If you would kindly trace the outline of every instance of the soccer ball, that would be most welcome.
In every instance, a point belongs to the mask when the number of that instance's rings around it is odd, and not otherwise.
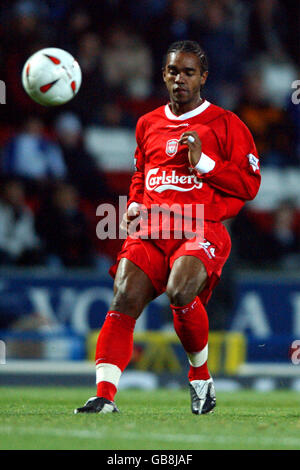
[[[57,48],[45,48],[33,54],[25,63],[22,72],[22,83],[25,90],[30,97],[39,104],[46,106],[54,106],[61,105],[71,100],[77,94],[81,84],[82,76],[80,67],[78,63],[71,54],[64,50]]]

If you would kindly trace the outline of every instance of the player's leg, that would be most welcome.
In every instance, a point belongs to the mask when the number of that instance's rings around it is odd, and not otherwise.
[[[133,334],[136,321],[139,316],[145,307],[156,295],[155,290],[148,276],[137,266],[126,258],[122,258],[119,263],[114,284],[114,296],[105,320],[98,337],[95,356],[96,366],[97,397],[92,397],[83,408],[79,408],[74,412],[111,412],[118,411],[114,402],[114,398],[117,391],[118,383],[121,375],[131,359],[133,348]]]
[[[114,296],[105,320],[98,337],[95,356],[96,366],[97,396],[105,397],[113,401],[117,388],[119,378],[131,359],[133,347],[133,334],[136,321],[145,307],[155,297],[155,291],[153,286],[147,275],[137,266],[126,258],[122,258],[118,266],[114,284]]]
[[[193,256],[180,256],[174,263],[169,278],[167,286],[167,293],[169,297],[173,314],[174,328],[187,354],[190,364],[189,381],[197,379],[205,380],[210,377],[207,367],[207,350],[209,323],[206,311],[199,297],[207,282],[207,273],[203,262],[199,259]]]
[[[208,340],[209,324],[207,314],[203,304],[200,300],[199,296],[206,285],[208,276],[204,264],[199,258],[192,256],[181,256],[175,260],[169,278],[167,288],[167,293],[169,297],[173,314],[173,321],[175,330],[187,354],[190,365],[188,377],[189,379],[192,402],[192,412],[198,414],[203,414],[211,411],[215,404],[215,397],[212,379],[207,367],[208,349]]]

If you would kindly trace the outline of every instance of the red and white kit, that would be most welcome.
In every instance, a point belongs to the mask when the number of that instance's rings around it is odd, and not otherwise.
[[[242,121],[233,113],[210,103],[205,100],[198,108],[179,116],[173,114],[168,104],[140,117],[136,129],[137,148],[135,154],[135,162],[136,170],[132,178],[128,206],[133,202],[143,204],[149,211],[153,205],[204,205],[204,237],[193,250],[186,250],[186,244],[190,242],[185,239],[176,240],[171,236],[170,240],[148,240],[127,238],[118,257],[118,261],[123,257],[130,259],[147,274],[159,295],[164,291],[170,270],[176,258],[185,254],[196,256],[201,259],[207,269],[208,279],[206,288],[202,294],[201,300],[205,304],[210,297],[212,289],[220,277],[223,266],[230,253],[230,238],[222,222],[236,215],[247,201],[256,197],[260,184],[259,160],[251,133]],[[188,157],[188,146],[179,144],[180,136],[187,131],[196,131],[202,143],[202,155],[196,168],[190,168]],[[110,271],[114,277],[118,263]]]
[[[204,205],[204,232],[202,237],[196,236],[191,250],[191,240],[186,238],[176,239],[174,230],[169,238],[139,237],[127,237],[115,264],[110,271],[114,277],[120,258],[127,258],[144,271],[151,281],[158,295],[165,291],[171,269],[175,260],[183,255],[191,255],[200,259],[206,268],[207,276],[205,287],[191,302],[183,306],[170,305],[173,317],[174,328],[187,354],[190,366],[188,377],[191,386],[212,387],[212,381],[207,365],[209,324],[205,306],[209,299],[213,289],[220,277],[223,266],[229,256],[231,244],[229,235],[222,221],[235,216],[247,200],[254,198],[260,185],[260,177],[257,153],[251,134],[244,124],[232,113],[204,101],[198,108],[177,117],[171,111],[169,105],[163,106],[140,118],[137,125],[136,171],[132,179],[129,204],[134,203],[143,204],[148,212],[155,205],[165,205],[169,206]],[[96,365],[97,396],[113,400],[117,389],[120,376],[131,359],[133,348],[133,335],[136,319],[125,312],[110,310],[107,315],[98,338],[95,357]],[[202,155],[196,168],[190,169],[187,145],[179,145],[180,136],[186,131],[197,131],[202,143]]]

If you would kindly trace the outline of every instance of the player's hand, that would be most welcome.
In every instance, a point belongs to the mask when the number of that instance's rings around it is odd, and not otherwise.
[[[202,144],[198,134],[194,131],[190,131],[188,132],[184,132],[180,137],[179,144],[183,145],[187,145],[189,149],[188,156],[190,164],[194,168],[198,163],[200,159],[202,151]]]
[[[126,231],[127,234],[129,234],[129,226],[132,221],[133,220],[140,215],[141,209],[141,205],[137,203],[132,203],[124,214],[121,222],[120,227],[122,230]]]

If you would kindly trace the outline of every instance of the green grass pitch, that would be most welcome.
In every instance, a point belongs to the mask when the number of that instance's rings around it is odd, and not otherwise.
[[[73,415],[73,409],[83,404],[89,397],[94,395],[94,389],[86,388],[0,387],[0,450],[30,449],[75,450],[95,449],[124,450],[183,450],[206,449],[242,449],[246,450],[263,449],[277,450],[300,449],[300,393],[290,391],[258,392],[247,390],[217,393],[217,406],[213,414],[201,416],[194,415],[190,412],[189,391],[160,389],[153,391],[128,390],[120,391],[116,401],[122,413],[99,415]]]

